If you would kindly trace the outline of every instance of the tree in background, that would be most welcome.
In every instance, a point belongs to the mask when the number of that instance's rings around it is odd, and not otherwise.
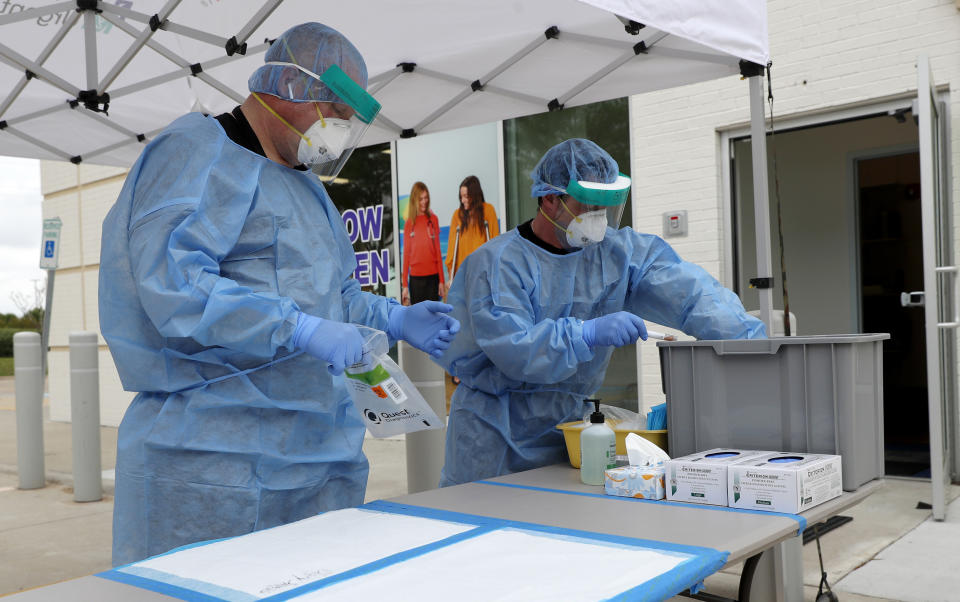
[[[19,328],[33,330],[38,330],[42,327],[43,321],[45,298],[45,285],[39,280],[33,280],[33,289],[32,294],[15,291],[10,294],[10,299],[21,313],[20,317],[10,314],[0,314],[0,327]]]

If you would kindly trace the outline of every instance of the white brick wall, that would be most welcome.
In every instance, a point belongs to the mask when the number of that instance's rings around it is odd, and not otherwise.
[[[960,92],[960,12],[954,0],[836,0],[829,2],[768,1],[768,17],[776,116],[783,118],[810,111],[822,111],[828,121],[830,108],[915,92],[917,83],[916,60],[921,52],[929,55],[937,84],[950,86],[953,193],[955,208],[960,198]],[[715,276],[721,276],[724,243],[720,153],[718,130],[749,123],[748,85],[735,77],[632,97],[633,133],[632,172],[643,193],[635,195],[634,227],[642,231],[661,233],[661,214],[668,209],[687,209],[691,235],[669,240],[683,258],[698,263]],[[663,401],[657,349],[652,345],[640,345],[643,403],[644,408]],[[960,238],[960,221],[955,222],[955,238]]]
[[[41,189],[44,195],[43,218],[58,216],[63,220],[59,266],[55,281],[50,332],[51,350],[49,354],[51,419],[66,421],[70,420],[70,395],[68,337],[71,332],[83,330],[99,333],[98,306],[98,274],[102,221],[118,196],[126,171],[120,168],[82,164],[78,166],[69,163],[41,161]],[[122,390],[117,373],[104,340],[100,337],[99,361],[100,365],[101,424],[117,426],[133,395]]]

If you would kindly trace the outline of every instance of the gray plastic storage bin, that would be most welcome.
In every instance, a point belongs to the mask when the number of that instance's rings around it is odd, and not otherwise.
[[[842,456],[843,490],[851,491],[884,473],[882,343],[890,334],[864,334],[774,338],[747,340],[658,342],[663,386],[667,401],[669,450],[673,458],[714,448],[727,447],[757,450],[838,454]]]

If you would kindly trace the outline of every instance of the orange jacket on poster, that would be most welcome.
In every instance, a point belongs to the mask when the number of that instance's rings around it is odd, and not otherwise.
[[[459,210],[454,211],[449,233],[446,264],[451,280],[464,259],[488,240],[499,235],[499,227],[495,210],[491,204],[484,202],[483,214],[486,225],[480,232],[474,227],[463,230]]]
[[[437,216],[432,213],[428,216],[420,213],[413,222],[408,220],[404,226],[403,266],[401,283],[404,288],[408,288],[408,276],[429,276],[439,274],[439,284],[445,284],[439,236],[439,224]]]

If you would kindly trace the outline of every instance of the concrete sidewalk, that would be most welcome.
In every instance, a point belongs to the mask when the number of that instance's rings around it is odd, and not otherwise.
[[[27,491],[17,489],[15,408],[12,377],[0,377],[0,564],[0,595],[19,591],[95,573],[110,568],[113,491],[112,470],[115,462],[116,428],[101,428],[105,499],[98,502],[74,503],[72,493],[72,465],[70,423],[44,422],[45,456],[48,483],[45,488]],[[843,579],[838,595],[843,602],[875,602],[893,599],[922,601],[954,599],[960,570],[936,572],[927,577],[924,589],[888,590],[877,575],[886,575],[889,583],[910,582],[910,574],[925,562],[934,567],[936,558],[960,558],[960,501],[953,504],[947,523],[929,521],[930,511],[916,508],[918,501],[930,502],[930,482],[915,480],[887,479],[885,487],[845,514],[855,520],[821,537],[824,561],[830,583],[835,586]],[[405,441],[401,438],[380,440],[368,438],[363,446],[372,466],[366,500],[387,498],[406,494]],[[706,592],[736,598],[740,567],[735,565],[706,579]],[[805,600],[814,602],[820,575],[815,543],[804,547]],[[918,545],[936,555],[928,560],[919,557],[912,563],[896,565],[885,559],[917,554]],[[951,498],[960,496],[960,487],[952,487]]]

